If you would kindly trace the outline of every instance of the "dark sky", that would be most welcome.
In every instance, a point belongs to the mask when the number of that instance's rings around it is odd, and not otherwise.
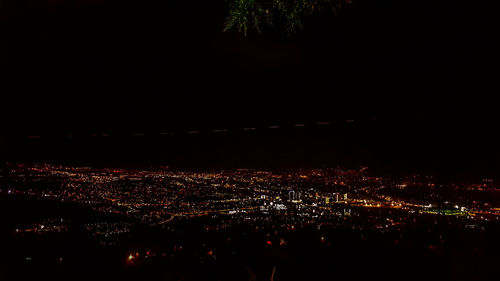
[[[246,38],[236,33],[222,33],[227,4],[223,1],[97,0],[1,0],[0,5],[0,65],[2,102],[0,106],[2,122],[0,152],[4,159],[15,161],[61,161],[108,165],[163,164],[191,167],[225,167],[248,166],[262,167],[356,165],[365,164],[386,171],[401,169],[453,174],[496,175],[500,172],[497,132],[500,119],[495,96],[499,92],[498,65],[499,4],[493,0],[466,1],[460,0],[413,1],[405,0],[357,0],[337,16],[321,15],[308,18],[305,23],[305,30],[290,38],[279,33],[251,34]],[[229,129],[231,133],[218,135],[209,132],[219,128]],[[175,137],[159,137],[161,131],[177,132]],[[245,127],[261,128],[250,135],[241,131]],[[308,124],[304,130],[291,129],[294,123]],[[84,136],[103,133],[111,135],[100,139]],[[201,131],[200,135],[180,136],[190,130]],[[314,124],[328,120],[332,125],[322,127]],[[260,129],[277,124],[280,129]],[[40,135],[41,139],[26,139],[30,135]],[[145,137],[133,137],[140,131]]]

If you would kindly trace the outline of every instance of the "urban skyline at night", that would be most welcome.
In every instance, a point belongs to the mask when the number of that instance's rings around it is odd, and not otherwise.
[[[0,5],[0,241],[0,280],[306,281],[311,280],[497,280],[500,261],[500,171],[498,37],[500,33],[499,1],[492,0],[211,0],[35,0],[1,0]]]

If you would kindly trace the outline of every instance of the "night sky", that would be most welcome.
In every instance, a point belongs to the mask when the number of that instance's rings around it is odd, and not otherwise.
[[[405,0],[358,0],[337,15],[321,14],[305,19],[305,30],[290,37],[277,32],[244,36],[235,32],[222,32],[229,5],[225,1],[93,0],[1,0],[0,5],[0,26],[1,122],[0,156],[7,161],[41,161],[110,166],[167,165],[189,168],[281,167],[320,167],[340,165],[351,166],[367,165],[384,173],[416,171],[455,176],[497,176],[500,171],[497,131],[500,123],[495,96],[500,91],[498,65],[499,3],[493,0],[466,1],[460,0],[413,1]],[[228,133],[214,133],[213,129],[227,129]],[[174,132],[173,136],[158,135],[161,132]],[[258,128],[251,132],[243,131],[249,127]],[[307,125],[300,128],[292,126],[299,123]],[[330,125],[317,125],[328,120]]]

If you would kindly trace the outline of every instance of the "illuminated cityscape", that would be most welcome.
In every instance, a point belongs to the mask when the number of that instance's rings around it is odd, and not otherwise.
[[[44,164],[40,165],[12,165],[3,173],[2,198],[29,198],[62,208],[81,208],[86,215],[76,217],[61,211],[54,215],[39,218],[28,224],[15,224],[11,230],[12,243],[21,245],[32,239],[50,241],[54,239],[84,239],[90,243],[96,252],[112,252],[116,263],[125,270],[151,270],[152,276],[168,275],[167,280],[180,273],[186,279],[198,278],[196,274],[179,268],[162,267],[168,264],[183,264],[187,261],[206,274],[215,274],[210,270],[225,270],[207,278],[243,279],[256,274],[262,278],[272,276],[293,280],[302,279],[307,262],[297,265],[282,264],[284,258],[304,259],[293,256],[308,250],[310,244],[319,256],[327,255],[329,251],[352,251],[343,247],[360,247],[359,243],[368,245],[375,252],[381,247],[394,251],[408,251],[416,255],[433,259],[450,251],[462,238],[456,238],[457,234],[475,237],[488,236],[489,231],[497,231],[500,220],[500,207],[498,199],[484,199],[499,193],[500,187],[494,180],[486,178],[476,182],[461,182],[437,183],[432,176],[414,175],[394,178],[369,176],[369,167],[350,170],[341,168],[269,170],[242,169],[199,171],[174,170],[167,167],[146,170],[76,167]],[[21,247],[15,253],[16,262],[31,264],[49,260],[56,266],[77,261],[73,252],[37,250]],[[225,271],[232,258],[247,264],[248,270]],[[252,262],[250,257],[263,254],[268,257],[264,264]],[[318,269],[316,274],[327,274],[323,269]],[[366,275],[359,273],[352,276],[359,278]],[[390,279],[397,276],[387,273]],[[299,276],[289,276],[292,271]],[[316,263],[318,257],[311,257]]]
[[[500,101],[500,74],[498,69],[500,22],[500,0],[167,0],[0,0],[0,281],[86,281],[101,280],[140,281],[368,281],[500,281]]]

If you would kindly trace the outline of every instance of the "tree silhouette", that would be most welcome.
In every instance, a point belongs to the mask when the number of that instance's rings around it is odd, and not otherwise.
[[[283,31],[289,34],[296,33],[304,28],[303,23],[303,19],[314,14],[324,12],[335,13],[346,4],[350,4],[352,0],[230,0],[229,16],[226,19],[224,31],[236,30],[242,33],[246,36],[250,30],[261,32],[267,29],[275,29]]]

